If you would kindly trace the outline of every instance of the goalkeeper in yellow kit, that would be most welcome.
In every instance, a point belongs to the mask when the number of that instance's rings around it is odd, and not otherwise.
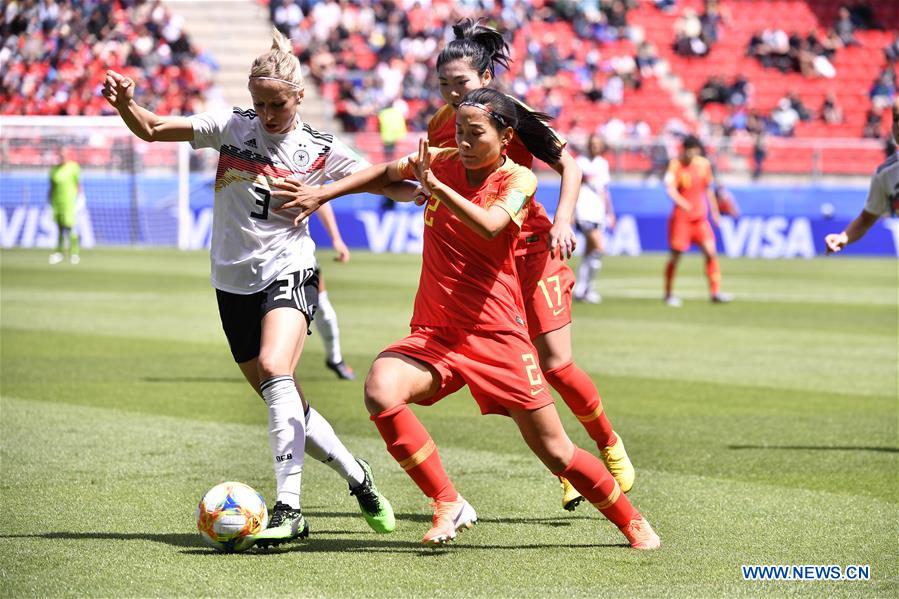
[[[50,264],[57,264],[63,261],[66,250],[66,240],[68,240],[68,253],[70,262],[77,265],[80,261],[78,236],[74,228],[78,199],[82,189],[80,181],[80,165],[72,158],[70,149],[62,148],[59,152],[59,163],[50,169],[50,183],[48,199],[53,211],[54,220],[59,227],[58,242],[55,252],[50,255],[49,260]]]

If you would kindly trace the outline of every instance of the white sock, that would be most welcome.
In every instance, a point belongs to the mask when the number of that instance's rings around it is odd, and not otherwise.
[[[364,472],[354,457],[345,447],[335,433],[331,425],[315,410],[310,406],[306,414],[306,451],[308,455],[328,466],[346,480],[350,487],[353,488],[364,482]]]
[[[305,449],[305,420],[302,407],[302,401],[291,376],[283,375],[270,378],[260,384],[261,392],[269,413],[269,436],[277,486],[277,500],[288,505],[294,509],[300,509],[301,478]]]
[[[339,334],[340,334],[336,312],[329,300],[327,290],[319,294],[317,310],[313,321],[320,336],[321,336],[328,362],[335,364],[343,361],[340,344]]]
[[[602,267],[602,255],[599,251],[593,250],[582,259],[581,270],[586,266],[586,271],[584,279],[584,292],[594,288],[594,282],[598,274]]]

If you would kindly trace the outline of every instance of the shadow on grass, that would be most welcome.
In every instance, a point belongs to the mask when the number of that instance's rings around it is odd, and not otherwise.
[[[158,542],[180,547],[206,547],[198,533],[126,533],[104,532],[47,532],[49,533],[10,535],[0,535],[0,538],[29,538],[53,540],[140,540]]]
[[[464,538],[471,532],[463,531],[458,537],[462,544],[432,548],[424,547],[419,541],[388,540],[376,537],[371,534],[340,530],[324,530],[317,532],[313,529],[309,539],[264,550],[255,549],[242,554],[249,556],[261,556],[296,552],[319,553],[341,553],[354,552],[393,553],[426,557],[445,555],[458,551],[502,550],[518,551],[525,550],[602,548],[607,547],[627,547],[626,543],[541,543],[497,545],[467,545]],[[217,551],[207,546],[197,533],[123,533],[101,532],[47,532],[49,533],[0,535],[0,539],[43,539],[56,541],[61,540],[133,540],[157,542],[183,548],[180,553],[188,555],[219,555]],[[328,538],[323,535],[354,535],[365,534],[367,538]],[[529,519],[510,519],[511,523]]]
[[[728,445],[727,447],[732,450],[797,450],[820,451],[863,451],[893,453],[899,453],[899,448],[878,446],[815,446],[771,445]]]
[[[460,533],[456,541],[450,545],[431,548],[424,546],[417,540],[402,541],[398,540],[383,540],[379,538],[354,539],[338,538],[324,538],[311,531],[308,539],[263,550],[254,550],[245,554],[255,556],[300,553],[351,553],[355,552],[374,553],[387,553],[431,557],[451,554],[462,551],[510,551],[560,549],[611,548],[628,547],[628,543],[540,543],[499,545],[495,544],[477,545],[466,544],[466,535],[477,533],[467,531]],[[184,549],[179,553],[191,555],[211,555],[217,552],[205,548]]]
[[[571,526],[573,520],[596,520],[598,516],[576,515],[572,514],[555,517],[478,517],[478,521],[484,523],[519,524],[530,524],[554,527],[560,527]],[[358,512],[329,512],[303,509],[305,515],[312,521],[316,518],[355,518],[359,516]],[[399,521],[430,523],[432,519],[432,515],[417,513],[396,513],[395,518]]]
[[[143,377],[143,382],[156,383],[199,383],[203,384],[212,383],[245,383],[245,379],[238,377],[191,377],[185,376],[183,377]]]

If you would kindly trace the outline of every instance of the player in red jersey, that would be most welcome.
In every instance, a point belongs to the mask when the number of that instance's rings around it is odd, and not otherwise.
[[[509,159],[505,152],[515,133],[538,158],[557,163],[563,144],[543,122],[549,117],[529,110],[500,92],[486,88],[470,91],[458,105],[456,132],[458,148],[430,149],[423,139],[418,155],[376,166],[329,185],[310,190],[289,179],[273,195],[287,199],[285,207],[302,205],[308,210],[341,195],[415,177],[430,197],[424,212],[423,263],[409,336],[387,347],[374,361],[365,383],[365,404],[391,454],[434,504],[433,527],[423,536],[425,544],[441,544],[455,538],[458,527],[469,526],[478,518],[473,508],[458,493],[444,470],[435,443],[407,404],[430,405],[467,384],[483,412],[512,416],[529,447],[554,474],[564,477],[622,531],[635,549],[654,549],[661,543],[646,520],[636,511],[599,458],[574,446],[567,436],[544,382],[524,318],[524,307],[516,271],[515,251],[520,228],[533,208],[537,181],[532,172]]]
[[[708,218],[710,207],[713,222],[718,225],[720,217],[716,196],[710,192],[714,180],[710,163],[702,154],[702,145],[697,137],[690,135],[683,139],[681,155],[670,162],[665,177],[667,192],[675,205],[669,221],[669,242],[671,253],[665,272],[665,301],[668,306],[679,307],[683,304],[673,293],[673,282],[676,269],[682,253],[687,251],[693,243],[698,245],[706,260],[706,272],[709,283],[711,301],[715,303],[728,303],[732,298],[720,291],[720,268],[716,252],[714,232]]]
[[[535,202],[521,228],[516,253],[516,264],[524,299],[529,335],[538,351],[541,369],[548,382],[560,395],[596,444],[605,463],[624,491],[628,492],[634,483],[635,472],[620,437],[615,433],[605,413],[600,395],[589,376],[574,363],[571,340],[572,298],[575,276],[562,257],[571,257],[575,242],[570,220],[580,192],[581,171],[573,156],[564,147],[559,158],[547,163],[562,176],[559,204],[552,223],[542,205]],[[437,67],[441,94],[446,103],[432,118],[428,126],[428,141],[434,147],[455,147],[455,114],[462,97],[469,91],[490,86],[494,78],[496,64],[509,67],[508,47],[501,34],[470,19],[464,19],[452,28],[456,37],[438,54]],[[535,158],[518,135],[514,135],[506,154],[518,164],[530,168]],[[563,508],[573,510],[583,498],[563,479]]]

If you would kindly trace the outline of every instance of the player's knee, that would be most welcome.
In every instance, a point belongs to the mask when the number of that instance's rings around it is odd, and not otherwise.
[[[283,363],[284,361],[277,356],[262,353],[259,357],[257,363],[257,369],[260,381],[264,381],[269,378],[276,376],[287,375],[294,376],[290,370],[289,365]]]
[[[398,391],[395,377],[391,377],[387,371],[376,360],[369,372],[364,383],[364,400],[366,408],[370,414],[375,415],[389,409],[402,402],[401,395]]]
[[[572,355],[570,351],[554,351],[539,356],[541,369],[548,383],[555,388],[550,373],[572,362]]]
[[[560,436],[542,439],[541,445],[537,450],[538,456],[547,468],[552,472],[561,472],[567,468],[574,456],[575,448],[573,444],[564,434]]]

